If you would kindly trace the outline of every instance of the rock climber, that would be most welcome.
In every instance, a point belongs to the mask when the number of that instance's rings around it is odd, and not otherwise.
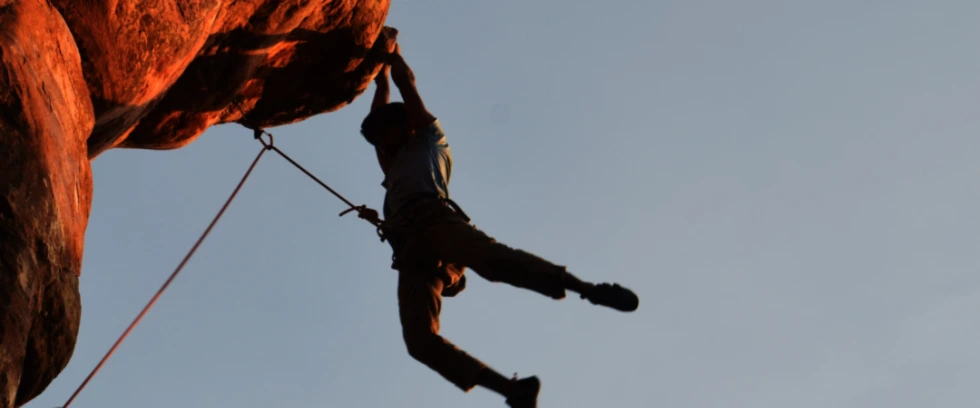
[[[527,252],[505,246],[474,227],[459,206],[449,198],[448,188],[453,159],[439,120],[427,111],[415,85],[414,75],[402,56],[399,45],[391,41],[388,61],[375,78],[376,92],[370,112],[362,122],[361,133],[374,148],[385,177],[382,185],[386,190],[383,207],[384,222],[375,211],[362,206],[359,217],[380,225],[393,250],[393,268],[399,271],[397,294],[403,337],[409,354],[466,392],[478,385],[501,394],[509,406],[517,408],[535,407],[540,385],[537,376],[509,379],[453,345],[439,334],[439,318],[443,296],[455,296],[465,285],[464,271],[468,267],[490,282],[502,282],[559,300],[570,290],[593,303],[625,312],[637,310],[639,299],[633,292],[617,284],[595,284],[581,280],[560,266]],[[403,102],[389,102],[388,73],[402,95]]]

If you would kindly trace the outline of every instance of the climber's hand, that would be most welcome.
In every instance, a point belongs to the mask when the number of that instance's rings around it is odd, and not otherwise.
[[[391,34],[386,34],[383,39],[384,43],[383,48],[384,46],[385,54],[386,56],[395,52],[397,45],[397,30],[392,29],[388,32],[394,32]]]
[[[398,86],[413,85],[415,79],[412,71],[402,56],[400,50],[400,45],[396,44],[393,52],[389,55],[388,62],[391,67],[391,73],[392,79]]]
[[[383,51],[383,60],[384,62],[381,69],[375,77],[375,82],[379,85],[387,85],[387,81],[390,70],[390,65],[388,62],[392,53],[394,53],[397,46],[397,30],[393,29],[385,31],[379,40],[384,43],[379,45]]]
[[[374,224],[379,224],[382,222],[379,217],[378,211],[368,208],[364,207],[358,209],[358,217],[366,220]]]
[[[396,44],[394,52],[389,57],[389,63],[391,66],[391,79],[399,89],[404,103],[409,115],[409,120],[412,127],[416,129],[423,128],[433,123],[436,119],[430,112],[428,112],[415,85],[415,76],[411,69],[401,55],[400,45]]]

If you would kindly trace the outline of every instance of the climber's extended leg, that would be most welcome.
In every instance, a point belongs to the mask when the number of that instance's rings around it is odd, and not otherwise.
[[[430,226],[420,234],[412,251],[423,251],[428,252],[420,255],[467,266],[489,281],[507,283],[514,286],[534,291],[555,299],[564,299],[566,289],[574,291],[594,304],[606,306],[625,312],[635,311],[638,306],[638,298],[632,291],[617,284],[593,284],[582,280],[568,272],[564,266],[560,266],[525,251],[509,247],[495,240],[466,221],[457,213],[440,203],[426,204],[443,207],[430,210],[438,214],[429,222]]]

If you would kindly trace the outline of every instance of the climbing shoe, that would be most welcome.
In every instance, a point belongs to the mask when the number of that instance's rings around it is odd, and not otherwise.
[[[541,386],[539,379],[535,375],[527,378],[518,380],[514,380],[513,389],[510,395],[505,402],[512,408],[537,408],[537,397]]]
[[[593,304],[606,306],[620,311],[627,312],[635,311],[638,307],[639,300],[636,294],[630,290],[617,284],[600,283],[596,285],[586,293],[582,294],[581,297],[588,300]]]

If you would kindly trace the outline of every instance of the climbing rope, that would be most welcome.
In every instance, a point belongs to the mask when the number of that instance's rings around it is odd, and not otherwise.
[[[352,211],[358,211],[359,213],[369,209],[363,205],[355,205],[318,178],[305,168],[273,144],[274,136],[270,133],[258,127],[253,129],[255,139],[259,140],[267,149],[270,149],[278,154],[321,186],[327,190],[350,207],[338,215],[342,216]],[[383,243],[385,238],[382,227],[382,223],[371,220],[366,220],[376,227],[376,232]],[[266,143],[262,138],[263,134],[269,136],[270,143]]]
[[[310,178],[335,196],[350,207],[338,215],[343,216],[352,211],[362,212],[369,209],[364,205],[357,206],[330,187],[274,145],[274,135],[264,130],[260,127],[250,124],[245,111],[241,104],[241,97],[239,96],[232,100],[232,104],[238,111],[241,117],[237,123],[253,131],[254,138],[264,145],[266,148],[274,151]],[[376,227],[376,232],[382,242],[386,240],[383,230],[383,222],[365,219]],[[262,138],[263,134],[269,136],[269,141],[267,144]]]
[[[117,350],[119,346],[128,336],[135,327],[152,307],[194,254],[201,244],[209,234],[236,196],[265,152],[271,149],[271,144],[264,147],[255,158],[244,175],[219,211],[205,230],[169,277],[156,293],[118,339],[62,407],[67,408],[82,390],[102,367],[112,354]]]
[[[254,138],[260,142],[263,147],[253,161],[233,191],[219,211],[205,230],[169,277],[138,315],[129,325],[99,362],[61,408],[68,408],[78,395],[114,353],[135,327],[143,318],[191,258],[233,201],[259,161],[267,150],[274,151],[349,206],[350,208],[340,213],[340,217],[352,211],[362,212],[369,209],[363,205],[357,206],[330,187],[274,145],[274,136],[258,127],[251,127],[243,123],[238,122],[253,131]],[[376,227],[376,231],[382,242],[385,241],[381,220],[366,220]],[[268,142],[263,139],[263,135],[268,136]]]

